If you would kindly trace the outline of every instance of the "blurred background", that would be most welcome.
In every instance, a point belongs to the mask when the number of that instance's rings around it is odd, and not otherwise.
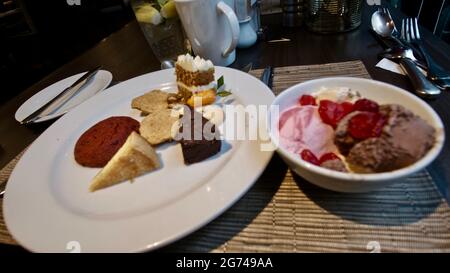
[[[2,103],[42,78],[63,64],[68,62],[125,25],[134,19],[134,15],[128,0],[0,0],[0,78],[1,84],[0,103]],[[450,44],[450,0],[387,0],[394,7],[400,9],[409,16],[418,16],[421,24]],[[283,0],[262,0],[262,13],[280,13]],[[68,1],[74,3],[80,1],[81,5],[69,5]],[[308,0],[295,0],[300,3]]]

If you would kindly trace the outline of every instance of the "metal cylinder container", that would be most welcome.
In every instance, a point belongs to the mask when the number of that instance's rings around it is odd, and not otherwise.
[[[304,5],[305,0],[282,0],[281,3],[282,10],[283,14],[283,26],[290,27],[297,27],[302,25],[303,23]]]
[[[362,10],[363,4],[363,0],[306,0],[305,21],[308,28],[312,31],[323,33],[332,33],[348,31],[357,28],[361,23]]]

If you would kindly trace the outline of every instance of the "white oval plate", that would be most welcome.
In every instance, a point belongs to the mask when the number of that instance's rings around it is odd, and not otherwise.
[[[60,117],[76,106],[108,87],[112,80],[112,75],[109,71],[99,70],[89,83],[84,86],[82,90],[68,101],[65,104],[52,114],[45,116],[33,122],[33,123],[37,123]],[[64,79],[49,86],[37,93],[30,98],[19,107],[15,114],[15,119],[20,122],[53,98],[58,94],[71,85],[83,75],[88,72],[83,72]]]
[[[157,88],[174,91],[174,69],[169,69],[144,75],[119,84],[88,100],[57,121],[36,140],[19,161],[8,182],[4,202],[4,215],[6,224],[13,237],[28,250],[39,252],[67,252],[74,246],[79,246],[82,252],[126,252],[152,250],[172,242],[198,229],[222,213],[243,195],[253,184],[269,162],[273,152],[262,152],[260,148],[261,141],[225,141],[220,154],[202,162],[188,166],[184,165],[180,145],[175,143],[164,145],[156,149],[162,160],[163,168],[135,179],[133,183],[126,182],[92,193],[87,192],[90,181],[99,169],[82,167],[75,162],[73,154],[74,145],[81,134],[97,122],[111,116],[124,115],[140,120],[140,112],[130,108],[131,100],[135,97]],[[216,78],[223,75],[228,89],[232,90],[235,102],[241,104],[270,105],[274,99],[274,95],[268,87],[251,75],[230,68],[216,67]],[[259,115],[259,124],[267,125],[265,115]]]

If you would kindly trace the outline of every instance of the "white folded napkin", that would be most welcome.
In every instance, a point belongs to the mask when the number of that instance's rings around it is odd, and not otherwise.
[[[407,75],[406,74],[403,70],[400,65],[388,59],[384,58],[376,64],[376,67],[378,67],[395,73],[403,75]],[[422,69],[419,67],[418,67],[421,72],[425,75],[426,75],[426,72]]]

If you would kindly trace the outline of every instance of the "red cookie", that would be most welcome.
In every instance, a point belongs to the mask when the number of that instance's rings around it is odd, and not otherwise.
[[[96,124],[83,133],[76,143],[74,151],[75,159],[79,164],[88,167],[104,167],[125,142],[129,135],[134,131],[139,132],[139,122],[129,117],[121,116],[117,117],[111,117],[101,121]]]

